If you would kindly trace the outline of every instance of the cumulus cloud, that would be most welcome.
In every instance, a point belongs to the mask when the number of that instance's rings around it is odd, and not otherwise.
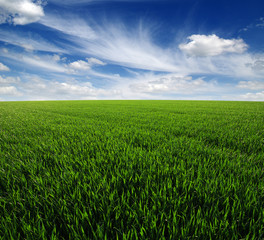
[[[48,100],[55,99],[59,100],[82,99],[100,99],[104,98],[111,99],[115,98],[120,93],[117,89],[111,88],[106,89],[101,87],[95,87],[91,82],[80,80],[62,75],[57,75],[56,79],[48,79],[42,78],[36,75],[26,74],[22,74],[22,80],[19,84],[19,88],[22,93],[30,100]]]
[[[260,91],[262,92],[252,93],[247,93],[243,95],[240,96],[241,101],[242,100],[251,101],[264,101],[264,91]]]
[[[247,63],[246,65],[247,67],[251,67],[253,71],[258,72],[264,71],[264,60],[262,55],[262,58],[256,60],[250,63]]]
[[[10,69],[6,66],[0,62],[0,71],[10,71]]]
[[[22,94],[15,88],[17,87],[11,86],[3,86],[5,87],[0,87],[0,95],[16,96],[21,96]]]
[[[44,16],[44,12],[43,8],[40,3],[43,1],[23,0],[0,0],[0,15],[1,15],[0,19],[1,23],[10,22],[14,24],[15,25],[23,25],[35,22],[39,20],[40,18]]]
[[[258,60],[256,61],[255,61],[252,67],[252,69],[256,70],[257,71],[263,71],[264,69],[264,60]]]
[[[264,89],[264,82],[258,81],[240,81],[237,86],[239,88],[245,89],[258,90]]]
[[[6,77],[0,76],[0,84],[11,84],[18,83],[20,82],[20,78],[18,77]]]
[[[61,83],[57,83],[54,85],[56,97],[57,96],[72,99],[100,99],[104,98],[109,99],[115,99],[119,94],[120,96],[120,92],[119,90],[109,89],[96,88],[90,83],[86,83],[86,85],[77,84]]]
[[[89,70],[91,68],[89,63],[82,60],[78,60],[78,61],[73,62],[69,64],[69,66],[71,69],[78,70]]]
[[[53,84],[55,88],[57,93],[62,94],[66,94],[83,96],[87,96],[87,97],[91,96],[95,96],[98,94],[98,90],[93,87],[91,83],[86,83],[86,86],[82,86],[77,84],[72,84],[63,82],[61,83],[57,82]]]
[[[188,43],[184,43],[179,45],[179,48],[188,55],[191,56],[203,57],[210,56],[216,56],[225,53],[243,53],[247,48],[248,47],[246,43],[241,39],[226,39],[220,38],[214,34],[210,35],[192,35],[187,38],[190,40]]]
[[[139,78],[137,82],[130,85],[130,89],[135,92],[155,93],[188,94],[196,92],[202,92],[215,90],[217,83],[216,81],[207,82],[202,78],[192,79],[192,76],[183,76],[175,74],[159,74],[155,75],[151,74],[148,74],[144,76]]]
[[[68,65],[70,69],[71,70],[73,70],[74,73],[76,71],[83,71],[90,70],[93,65],[104,65],[106,64],[98,59],[94,58],[86,58],[87,61],[79,60],[73,62]],[[71,73],[73,71],[70,71]]]
[[[59,55],[55,54],[54,54],[52,58],[53,61],[58,62],[62,59],[61,58]]]

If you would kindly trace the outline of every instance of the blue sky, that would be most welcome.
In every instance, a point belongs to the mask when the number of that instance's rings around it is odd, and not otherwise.
[[[264,0],[243,1],[229,0],[104,0],[0,0],[0,101],[19,100],[56,100],[79,99],[175,99],[264,101]]]

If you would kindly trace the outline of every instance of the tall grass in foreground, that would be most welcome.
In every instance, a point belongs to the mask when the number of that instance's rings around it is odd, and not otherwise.
[[[264,239],[264,103],[188,101],[59,101],[57,102],[0,102],[0,239],[169,239]]]

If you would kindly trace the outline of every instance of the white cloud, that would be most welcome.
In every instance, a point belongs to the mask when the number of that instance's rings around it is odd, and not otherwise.
[[[62,59],[61,58],[59,55],[55,54],[54,54],[52,58],[53,61],[58,62]]]
[[[241,101],[242,100],[251,101],[264,101],[264,91],[260,91],[262,92],[252,93],[247,93],[243,95],[240,96]]]
[[[201,57],[212,56],[216,56],[225,53],[242,53],[246,50],[248,46],[247,45],[242,39],[226,39],[220,38],[214,34],[210,35],[192,35],[187,38],[191,41],[190,42],[181,44],[179,46],[180,49],[188,55],[193,56]]]
[[[0,84],[11,84],[18,83],[20,82],[20,78],[18,77],[6,77],[0,76]]]
[[[17,87],[11,86],[6,86],[4,87],[0,87],[0,95],[16,96],[21,96],[22,94],[15,88]]]
[[[0,62],[0,71],[10,71],[10,69],[6,66]]]
[[[22,46],[26,51],[31,52],[35,49],[34,48],[31,44],[21,44],[21,48]]]
[[[70,15],[68,16],[66,15],[62,17],[57,16],[53,15],[47,15],[41,19],[40,23],[48,27],[56,30],[73,37],[81,38],[87,40],[92,40],[97,39],[97,36],[93,29],[87,24],[87,22],[82,19]]]
[[[2,48],[2,52],[4,53],[8,53],[8,49],[6,48]]]
[[[109,89],[95,88],[91,83],[87,82],[84,84],[79,83],[78,85],[77,83],[73,84],[64,82],[54,82],[52,84],[54,91],[54,95],[68,99],[98,99],[106,97],[107,98],[111,99],[115,98],[115,96],[120,94],[119,90]]]
[[[86,61],[80,60],[67,64],[67,58],[58,56],[57,54],[50,55],[48,54],[44,55],[29,53],[24,53],[22,54],[11,51],[10,51],[2,56],[11,60],[13,65],[21,67],[28,70],[29,68],[33,72],[37,72],[40,74],[44,72],[46,74],[54,75],[55,73],[64,74],[84,75],[88,78],[87,73],[90,76],[95,76],[101,78],[108,79],[112,79],[114,80],[118,78],[113,75],[104,74],[94,70],[93,67],[97,65],[105,65],[107,64],[98,59],[94,58],[86,58]]]
[[[217,87],[217,81],[212,81],[208,82],[201,78],[194,79],[190,76],[185,76],[174,74],[155,74],[148,74],[141,76],[139,76],[135,83],[130,84],[130,89],[135,92],[152,93],[180,94],[185,94],[202,93],[210,91],[216,91]]]
[[[78,61],[73,62],[69,64],[69,66],[71,69],[78,70],[89,70],[91,67],[89,63],[82,60],[78,60]]]
[[[32,52],[13,52],[18,48],[10,48],[7,52],[3,51],[4,57],[12,60],[12,68],[16,66],[22,67],[27,71],[49,79],[49,81],[42,80],[28,81],[22,79],[18,84],[2,76],[2,84],[11,84],[18,88],[26,96],[30,96],[34,99],[95,99],[106,98],[111,99],[115,98],[124,99],[149,99],[153,98],[160,99],[169,98],[174,95],[178,98],[216,99],[221,91],[227,94],[231,92],[221,82],[221,77],[217,77],[218,81],[206,81],[208,74],[225,76],[251,80],[259,80],[262,76],[262,57],[256,58],[250,53],[242,53],[247,47],[242,40],[222,39],[214,35],[204,36],[208,38],[215,36],[212,41],[208,43],[209,49],[201,50],[203,54],[195,52],[191,57],[179,50],[177,46],[165,47],[157,44],[150,27],[142,25],[129,29],[120,23],[112,24],[106,22],[100,26],[92,24],[88,21],[71,16],[67,18],[50,15],[39,21],[49,27],[68,43],[67,50],[69,54],[64,61],[63,54],[55,52],[45,55],[36,51]],[[38,46],[38,37],[30,38],[28,42],[19,40],[27,38],[19,33],[13,33],[14,38],[18,45],[28,49],[39,50],[44,48],[44,40]],[[123,67],[135,68],[129,73],[117,75],[104,73],[103,68],[92,68],[97,65],[104,65],[113,63],[120,66],[116,69]],[[235,82],[231,87],[241,93]],[[74,55],[80,57],[75,61],[70,58]],[[213,42],[218,50],[216,51],[211,49]],[[194,74],[207,77],[190,77]],[[197,58],[200,54],[208,57]],[[133,75],[132,71],[138,74]],[[193,45],[197,47],[197,42]],[[231,54],[221,54],[227,52]],[[90,58],[86,56],[95,56]],[[137,70],[142,69],[146,71]]]
[[[264,71],[264,59],[258,59],[252,63],[249,63],[248,66],[250,66],[253,70],[257,72]]]
[[[25,63],[27,64],[43,70],[48,70],[51,72],[66,72],[66,69],[60,64],[52,59],[52,56],[47,55],[47,56],[28,55],[24,55],[21,60]]]
[[[19,87],[24,96],[26,96],[28,100],[50,100],[55,99],[59,100],[76,99],[103,99],[101,98],[114,99],[118,94],[120,97],[120,91],[115,89],[111,88],[106,89],[98,87],[94,87],[91,82],[87,82],[79,81],[73,78],[62,75],[56,77],[56,79],[50,79],[48,80],[35,75],[27,74],[22,74],[22,80],[20,84],[19,82]],[[60,79],[60,81],[57,80]]]
[[[75,71],[85,71],[90,70],[93,65],[104,65],[106,64],[98,59],[94,58],[86,58],[87,61],[79,60],[76,61],[71,63],[68,65],[70,69],[70,73],[75,73]]]
[[[11,58],[16,63],[28,69],[33,67],[38,70],[48,71],[52,73],[63,73],[93,76],[112,82],[126,80],[120,77],[105,74],[92,68],[95,64],[104,66],[104,62],[111,63],[126,67],[146,70],[176,73],[182,76],[197,74],[204,75],[208,74],[219,75],[244,79],[258,79],[263,76],[262,72],[254,70],[253,66],[255,61],[254,56],[250,53],[221,55],[201,58],[189,57],[174,47],[165,48],[156,44],[150,27],[139,24],[136,28],[129,29],[120,23],[112,24],[106,22],[100,26],[90,25],[84,20],[77,17],[70,16],[62,17],[53,15],[49,15],[40,20],[41,23],[50,27],[54,30],[59,30],[59,34],[62,33],[61,37],[70,42],[66,50],[72,55],[78,55],[84,57],[89,56],[96,56],[93,58],[88,58],[71,62],[63,61],[63,57],[51,55],[44,56],[35,52],[31,54],[29,53],[18,54],[6,53],[5,58]],[[35,49],[36,45],[31,44]]]
[[[20,65],[18,66],[22,66],[25,68],[31,68],[31,70],[33,65],[34,69],[35,70],[40,70],[44,71],[55,72],[66,73],[67,69],[59,62],[55,61],[54,56],[55,55],[40,55],[29,53],[24,53],[22,54],[14,52],[9,51],[8,54],[2,54],[7,58],[13,60],[13,64]]]
[[[264,27],[264,17],[260,17],[257,24],[256,23],[256,27],[264,28],[262,27]]]
[[[47,41],[41,37],[35,34],[35,35],[30,34],[22,33],[18,31],[15,32],[13,31],[0,30],[0,41],[17,46],[21,47],[28,51],[34,51],[32,50],[38,51],[42,51],[60,53],[67,53],[67,50],[61,48]]]
[[[184,75],[197,74],[218,74],[245,78],[249,76],[260,75],[259,73],[255,72],[245,64],[253,62],[251,55],[246,53],[238,54],[246,50],[247,46],[241,39],[222,39],[215,35],[191,35],[200,37],[191,49],[196,55],[209,56],[203,58],[189,57],[174,47],[166,48],[160,46],[155,43],[151,28],[142,24],[129,29],[120,22],[113,23],[105,22],[101,26],[91,25],[78,17],[68,16],[64,19],[54,15],[49,15],[42,19],[41,23],[65,34],[63,37],[68,41],[73,43],[67,47],[72,54],[83,55],[90,55],[95,56],[109,63],[113,63],[125,67],[155,71],[172,72]],[[198,45],[200,44],[204,47],[199,50]],[[229,51],[229,55],[221,54]],[[87,63],[85,68],[89,69]],[[203,41],[204,37],[205,43]],[[214,57],[209,57],[215,55]]]
[[[177,71],[181,69],[174,63],[175,60],[171,51],[165,50],[153,43],[151,35],[148,30],[140,26],[138,28],[130,30],[118,23],[111,25],[107,24],[96,31],[99,38],[95,41],[89,41],[76,40],[77,44],[81,46],[84,52],[123,66],[148,70],[167,71]]]
[[[39,20],[40,18],[44,16],[44,12],[43,8],[40,3],[42,2],[40,1],[26,0],[0,0],[0,7],[1,23],[7,22],[11,22],[15,25],[23,25],[35,22]]]
[[[105,65],[105,63],[98,59],[94,58],[88,58],[86,59],[90,65]]]
[[[82,86],[75,84],[71,84],[63,82],[64,83],[62,83],[57,82],[53,84],[55,89],[56,89],[56,92],[60,94],[65,94],[83,96],[96,96],[98,93],[96,89],[90,83],[86,83],[86,86]]]
[[[150,70],[167,71],[179,71],[182,69],[174,64],[175,58],[174,53],[168,50],[165,50],[153,43],[151,39],[151,35],[147,29],[140,25],[134,29],[128,29],[119,22],[113,24],[105,23],[105,25],[96,26],[96,25],[91,26],[86,22],[78,17],[68,16],[64,17],[64,18],[53,15],[49,15],[39,21],[44,25],[59,31],[65,34],[63,37],[68,41],[72,42],[72,44],[68,46],[74,54],[91,55],[112,63],[116,63],[123,66]],[[180,59],[176,60],[180,62]]]
[[[245,89],[258,90],[264,89],[264,82],[258,81],[240,81],[237,86],[239,88]]]
[[[63,100],[72,99],[213,99],[215,100],[220,98],[223,92],[227,94],[231,92],[232,87],[223,85],[212,79],[213,80],[208,81],[203,78],[193,78],[190,76],[185,76],[176,74],[144,73],[136,72],[134,76],[128,77],[109,75],[104,74],[103,76],[95,77],[95,76],[89,80],[82,77],[66,75],[63,73],[54,74],[46,79],[38,76],[24,73],[20,74],[21,78],[15,79],[15,78],[3,81],[7,84],[11,84],[15,87],[19,87],[19,90],[27,100],[44,100],[59,99]],[[112,83],[108,84],[101,80],[103,80],[107,79]],[[10,88],[5,90],[5,92],[11,92]],[[13,99],[15,100],[17,96],[13,95]],[[1,86],[5,86],[4,82]],[[236,89],[234,85],[232,89]]]
[[[239,31],[245,31],[245,32],[252,29],[257,28],[263,28],[264,26],[264,17],[260,17],[258,20],[248,25]]]
[[[256,60],[256,56],[253,54],[248,53],[244,53],[242,54],[238,54],[222,55],[216,56],[212,58],[189,58],[192,60],[196,59],[195,60],[196,63],[198,63],[198,69],[200,69],[204,74],[209,73],[208,69],[205,65],[201,65],[201,62],[207,63],[203,60],[207,60],[207,62],[211,62],[211,63],[214,68],[211,68],[211,73],[214,74],[231,77],[233,78],[237,78],[249,80],[258,79],[263,79],[263,72],[261,69],[257,70],[253,67],[255,64]],[[263,58],[263,56],[258,56],[258,58]]]

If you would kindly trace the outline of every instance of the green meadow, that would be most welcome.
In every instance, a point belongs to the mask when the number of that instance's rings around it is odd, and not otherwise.
[[[55,239],[198,239],[264,239],[264,102],[179,101],[44,101],[42,102],[0,102],[0,239]]]

